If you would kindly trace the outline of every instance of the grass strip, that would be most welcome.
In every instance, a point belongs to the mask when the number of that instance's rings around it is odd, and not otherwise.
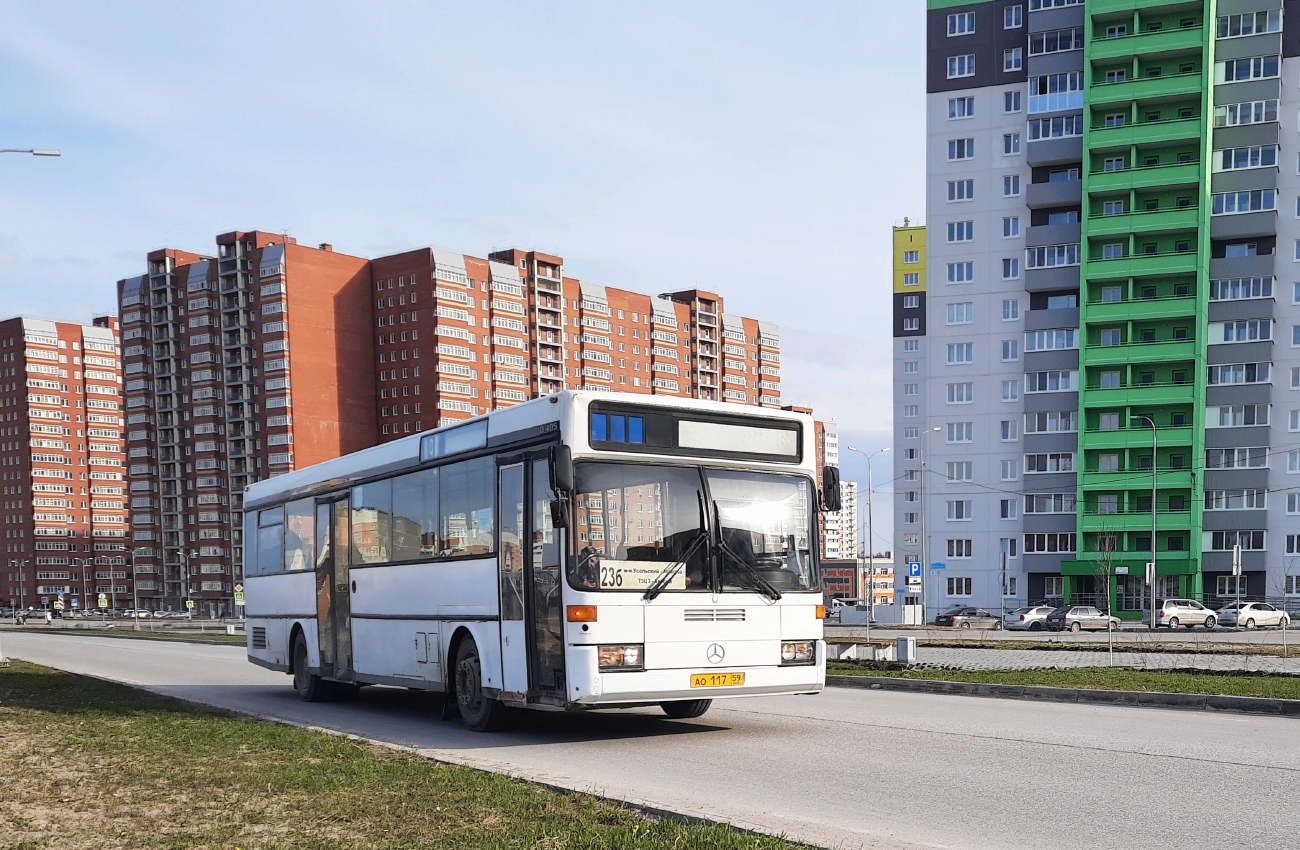
[[[885,676],[899,678],[977,683],[1152,692],[1223,695],[1291,699],[1300,699],[1300,677],[1282,674],[1234,673],[1175,671],[1153,671],[1100,667],[1054,670],[1008,671],[877,669],[847,661],[830,661],[827,673],[834,675]]]
[[[223,632],[173,632],[160,630],[151,632],[144,628],[138,632],[128,627],[124,629],[111,629],[47,628],[30,626],[25,629],[14,631],[18,634],[61,634],[81,636],[96,636],[135,639],[201,641],[216,643],[246,644],[246,634],[229,635]]]
[[[198,709],[170,698],[17,661],[0,671],[0,764],[5,765],[0,807],[0,846],[16,849],[97,850],[101,848],[411,848],[674,848],[793,848],[798,846],[774,837],[756,836],[725,825],[690,825],[651,816],[590,795],[562,793],[501,775],[432,761],[344,737]]]
[[[1129,652],[1300,657],[1300,635],[1294,635],[1288,647],[1278,644],[1254,644],[1230,642],[1215,642],[1209,637],[1191,636],[1184,642],[1151,639],[1139,640],[1117,637],[1113,647],[1115,652]],[[1108,651],[1109,645],[1106,640],[1080,640],[1060,639],[1036,641],[1011,639],[991,640],[948,638],[931,638],[917,637],[917,647],[944,648],[1055,651]],[[876,645],[894,645],[895,639],[873,638],[869,641],[863,636],[839,636],[831,634],[826,637],[828,643],[870,643]]]

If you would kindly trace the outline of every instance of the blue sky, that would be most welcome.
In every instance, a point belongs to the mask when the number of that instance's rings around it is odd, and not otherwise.
[[[561,253],[569,274],[613,286],[654,293],[697,286],[722,293],[729,310],[778,322],[782,328],[784,396],[838,422],[845,442],[869,450],[890,444],[890,226],[924,211],[924,4],[857,0],[819,3],[169,3],[11,2],[0,7],[0,147],[58,147],[62,159],[0,156],[0,317],[20,313],[78,320],[113,309],[114,281],[142,271],[145,251],[164,246],[210,252],[217,232],[261,227],[366,257],[431,245],[474,254],[511,246]],[[889,548],[889,497],[882,491],[876,504],[877,548]],[[865,463],[846,452],[845,477],[865,479]],[[892,477],[887,454],[875,466],[877,483]]]

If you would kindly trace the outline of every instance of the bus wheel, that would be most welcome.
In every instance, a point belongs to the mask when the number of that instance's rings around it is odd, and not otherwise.
[[[325,701],[331,698],[333,694],[333,684],[310,672],[306,642],[304,637],[300,634],[295,638],[293,654],[294,662],[293,686],[300,699],[309,702],[318,702]]]
[[[699,700],[677,701],[672,701],[660,703],[660,707],[669,718],[676,719],[687,719],[700,717],[707,712],[711,705],[712,699],[700,699]]]
[[[466,727],[476,732],[495,731],[504,725],[509,709],[498,701],[483,694],[481,662],[475,641],[470,637],[466,637],[458,644],[454,668],[455,695],[460,715]]]

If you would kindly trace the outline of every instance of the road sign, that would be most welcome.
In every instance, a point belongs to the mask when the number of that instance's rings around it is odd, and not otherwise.
[[[1146,578],[1145,583],[1148,585],[1154,585],[1155,567],[1154,562],[1146,562]]]
[[[242,583],[234,585],[234,591],[237,593],[242,593],[244,590]]]
[[[921,577],[921,566],[920,562],[908,562],[908,573],[909,577]]]
[[[939,570],[946,569],[946,563],[942,562],[934,562],[929,565],[932,570]]]
[[[193,599],[187,599],[185,605],[186,609],[192,610],[196,607]]]
[[[1115,570],[1116,575],[1129,575],[1129,566],[1117,566]]]
[[[1232,575],[1236,576],[1240,576],[1242,571],[1241,554],[1241,547],[1239,543],[1238,544],[1234,544],[1232,562]]]
[[[102,593],[98,595],[98,607],[105,610],[108,606],[108,602],[107,595]]]
[[[71,605],[73,609],[79,608],[79,599],[74,597],[71,601]]]
[[[237,606],[243,606],[245,603],[245,593],[241,590],[237,589],[234,593],[234,604]]]
[[[907,584],[910,586],[919,586],[921,583],[921,577],[918,575],[914,576],[908,576]]]
[[[64,604],[62,600],[62,594],[59,594],[59,598],[56,599],[54,603],[54,610],[63,610]]]

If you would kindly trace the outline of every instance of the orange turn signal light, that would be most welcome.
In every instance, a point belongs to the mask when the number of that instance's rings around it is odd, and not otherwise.
[[[566,607],[566,618],[568,622],[597,622],[597,606],[591,605],[571,605]]]
[[[826,605],[816,605],[816,618],[820,620],[826,619],[827,614]]]

